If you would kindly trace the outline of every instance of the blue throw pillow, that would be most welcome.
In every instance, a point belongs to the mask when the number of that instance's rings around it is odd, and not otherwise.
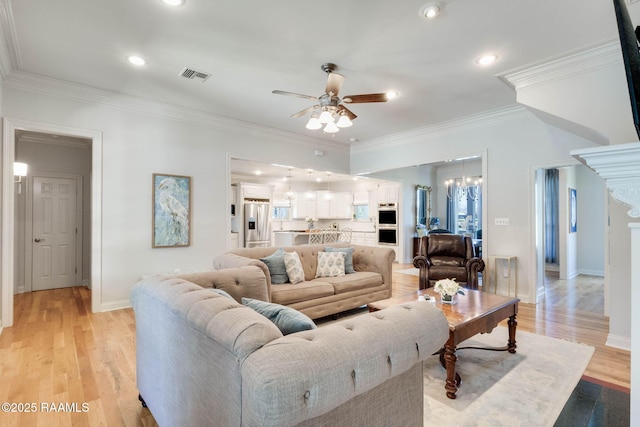
[[[348,274],[355,273],[353,265],[353,248],[338,248],[326,247],[324,252],[345,252],[345,273]]]
[[[289,279],[286,270],[284,259],[284,250],[281,248],[270,256],[259,259],[267,265],[270,275],[272,284],[284,284],[289,282]]]
[[[225,291],[221,289],[215,288],[211,288],[212,291],[220,295],[235,301],[235,300],[230,294]]]
[[[294,309],[281,305],[254,299],[242,297],[242,304],[252,309],[266,317],[276,325],[284,335],[306,330],[316,329],[316,325],[309,317]]]

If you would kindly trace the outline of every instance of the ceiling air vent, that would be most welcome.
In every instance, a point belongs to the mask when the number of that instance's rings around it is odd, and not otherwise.
[[[210,73],[202,72],[203,71],[198,71],[188,67],[186,67],[178,74],[181,76],[190,79],[194,80],[197,79],[201,81],[202,82],[206,81],[211,75]]]

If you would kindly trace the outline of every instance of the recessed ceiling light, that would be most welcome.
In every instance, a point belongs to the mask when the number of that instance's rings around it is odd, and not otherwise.
[[[442,4],[438,2],[430,2],[425,5],[419,9],[419,15],[424,18],[428,19],[432,19],[439,15],[442,10]]]
[[[185,0],[162,0],[164,3],[170,6],[180,6],[184,4],[185,2]]]
[[[127,60],[132,64],[138,66],[142,66],[146,64],[146,62],[142,57],[134,55],[131,55],[127,57]]]
[[[498,55],[494,54],[488,54],[482,56],[475,60],[478,65],[486,66],[490,65],[496,62],[498,58]]]

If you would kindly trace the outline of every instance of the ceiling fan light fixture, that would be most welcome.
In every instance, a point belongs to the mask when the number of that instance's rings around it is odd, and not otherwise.
[[[185,0],[162,0],[162,2],[170,6],[180,6],[184,4],[185,2]]]
[[[391,100],[397,97],[398,97],[398,92],[394,91],[388,91],[390,92],[386,92],[386,96],[387,100]]]
[[[309,120],[307,124],[306,123],[306,128],[310,130],[316,130],[321,128],[323,126],[322,125],[317,117],[312,116]]]
[[[331,121],[325,126],[324,131],[326,133],[335,133],[339,131],[339,129],[336,124],[332,121]]]
[[[319,119],[318,119],[320,123],[325,124],[327,124],[334,121],[334,120],[331,113],[329,111],[325,110],[320,115]]]
[[[345,115],[341,115],[337,122],[336,121],[336,126],[339,128],[344,128],[351,127],[352,125],[352,121]]]

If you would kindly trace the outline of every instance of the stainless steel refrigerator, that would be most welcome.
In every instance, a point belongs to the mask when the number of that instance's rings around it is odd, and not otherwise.
[[[244,207],[244,229],[245,247],[263,247],[270,246],[271,242],[270,217],[270,206],[268,202],[245,202]]]

